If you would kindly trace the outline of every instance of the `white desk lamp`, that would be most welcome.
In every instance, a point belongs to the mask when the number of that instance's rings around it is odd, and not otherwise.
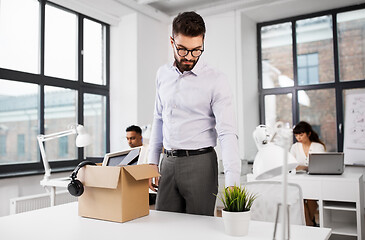
[[[287,175],[288,171],[296,168],[298,164],[294,157],[288,152],[292,138],[292,130],[284,127],[283,123],[279,122],[276,125],[274,130],[264,125],[259,125],[252,134],[259,151],[256,155],[253,166],[253,175],[255,179],[260,180],[277,176],[283,173],[282,188],[282,215],[282,239],[290,239],[289,231],[289,227],[287,199]],[[279,208],[280,204],[279,203],[275,224],[273,239],[276,237],[276,230],[278,219]]]
[[[77,134],[76,141],[76,147],[85,147],[91,143],[91,138],[89,134],[88,135],[82,125],[72,125],[70,130],[63,131],[59,132],[45,135],[38,135],[37,138],[40,150],[45,171],[44,178],[39,182],[43,187],[50,186],[51,188],[51,206],[54,206],[55,200],[55,187],[66,187],[69,182],[64,179],[50,179],[51,173],[51,169],[48,160],[46,156],[45,150],[43,142],[70,135]]]

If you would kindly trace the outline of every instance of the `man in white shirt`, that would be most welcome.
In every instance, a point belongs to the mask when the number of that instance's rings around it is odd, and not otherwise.
[[[194,12],[186,12],[178,15],[173,22],[172,36],[170,40],[175,60],[174,62],[160,67],[157,73],[155,108],[149,150],[148,163],[158,168],[160,163],[160,177],[150,181],[150,189],[158,192],[156,203],[156,209],[161,210],[213,216],[218,186],[217,156],[214,150],[218,138],[221,144],[223,163],[225,171],[225,186],[239,185],[241,163],[239,159],[236,120],[232,98],[228,80],[222,73],[198,61],[204,50],[205,24],[201,16]],[[164,153],[161,165],[159,160],[162,149]],[[224,45],[221,49],[214,49],[218,52],[224,50]]]
[[[142,137],[142,130],[139,126],[133,125],[132,125],[126,128],[126,141],[127,139],[129,145],[131,148],[138,147],[142,146],[139,156],[138,160],[138,164],[147,164],[147,154],[148,144],[146,143],[144,143],[144,139]]]

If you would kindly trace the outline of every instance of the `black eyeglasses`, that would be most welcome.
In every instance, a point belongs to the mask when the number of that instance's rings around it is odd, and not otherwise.
[[[188,55],[189,53],[190,52],[193,57],[198,57],[202,55],[200,54],[202,54],[204,50],[198,49],[189,50],[184,48],[179,48],[177,47],[174,39],[173,38],[173,42],[175,47],[177,51],[177,53],[180,57],[184,57]]]

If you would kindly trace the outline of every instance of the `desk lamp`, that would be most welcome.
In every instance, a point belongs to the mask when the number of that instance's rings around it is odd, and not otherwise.
[[[50,174],[51,176],[51,169],[48,160],[46,156],[45,149],[43,143],[43,142],[70,135],[75,134],[77,134],[76,141],[76,146],[79,147],[84,147],[90,144],[91,142],[91,138],[89,134],[87,134],[83,126],[78,124],[79,125],[72,125],[70,129],[68,130],[63,131],[55,133],[44,135],[38,135],[37,138],[42,158],[45,171],[44,179],[40,182],[49,180]]]
[[[48,160],[46,156],[45,150],[43,142],[70,135],[77,134],[76,141],[76,147],[85,147],[91,143],[91,138],[89,134],[87,134],[83,126],[79,124],[77,125],[71,125],[70,129],[63,131],[45,135],[38,135],[37,138],[42,158],[45,171],[44,178],[40,182],[41,186],[46,187],[51,187],[51,194],[50,196],[51,206],[55,206],[55,201],[56,187],[67,187],[69,180],[64,178],[54,179],[49,179],[51,173],[51,169]]]
[[[290,224],[288,219],[289,213],[287,202],[287,175],[288,171],[296,168],[298,164],[294,157],[288,152],[290,144],[292,140],[292,130],[288,128],[285,128],[283,123],[279,122],[275,126],[274,130],[267,126],[263,125],[258,126],[253,133],[253,135],[258,151],[255,158],[253,166],[253,175],[256,180],[262,180],[283,174],[282,187],[282,203],[278,205],[273,238],[275,240],[278,220],[279,208],[281,205],[282,227],[282,239],[289,239],[289,228]],[[285,238],[286,234],[288,238]]]

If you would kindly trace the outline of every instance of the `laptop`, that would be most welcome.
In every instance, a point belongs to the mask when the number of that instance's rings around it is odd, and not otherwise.
[[[140,153],[141,147],[136,147],[134,148],[133,148],[117,152],[109,153],[106,154],[103,161],[102,166],[117,166],[136,165],[138,162],[139,155]]]
[[[309,157],[308,174],[327,175],[339,175],[343,174],[344,170],[344,153],[340,152],[329,152],[325,153],[309,153]]]

